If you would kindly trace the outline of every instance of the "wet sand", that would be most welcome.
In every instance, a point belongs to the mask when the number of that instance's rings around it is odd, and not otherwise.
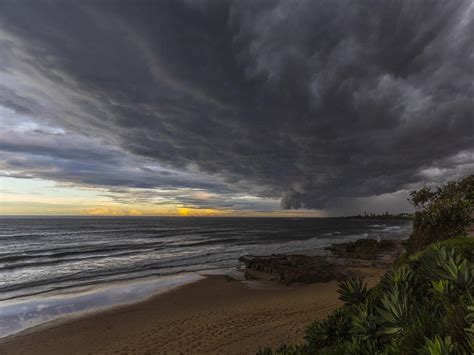
[[[225,354],[253,354],[262,346],[277,347],[283,343],[294,344],[302,342],[305,328],[311,321],[325,317],[328,313],[341,305],[338,296],[336,282],[322,283],[298,286],[282,286],[271,282],[235,281],[227,282],[223,276],[209,276],[204,279],[161,294],[142,302],[72,319],[66,322],[39,327],[0,341],[0,354],[49,354]],[[374,285],[385,270],[379,269],[364,269],[359,272],[366,277],[370,285]]]

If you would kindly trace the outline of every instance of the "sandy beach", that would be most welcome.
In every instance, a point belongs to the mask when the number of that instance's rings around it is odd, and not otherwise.
[[[216,275],[175,289],[142,302],[72,319],[65,322],[38,327],[3,340],[0,344],[1,354],[134,354],[244,354],[255,353],[260,347],[269,346],[276,347],[284,343],[296,344],[302,341],[305,326],[312,321],[323,317],[342,304],[338,299],[336,282],[294,286],[283,286],[272,282],[240,281],[228,281],[222,275]],[[384,270],[371,268],[359,270],[360,274],[365,276],[371,285],[375,284]]]

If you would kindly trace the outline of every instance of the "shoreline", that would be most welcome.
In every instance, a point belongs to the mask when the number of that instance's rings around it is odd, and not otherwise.
[[[10,301],[5,301],[0,308],[0,344],[7,342],[15,337],[58,326],[85,317],[92,317],[98,313],[107,312],[141,303],[177,289],[210,277],[214,278],[217,274],[228,282],[233,281],[243,284],[252,285],[258,289],[288,287],[277,282],[278,276],[264,273],[257,275],[251,274],[259,269],[249,270],[246,262],[247,268],[238,267],[222,269],[211,269],[198,272],[185,272],[171,275],[153,276],[80,287],[68,290],[43,294],[38,297],[14,299]],[[387,265],[380,265],[375,266],[361,260],[355,263],[350,254],[338,257],[328,248],[319,248],[303,254],[311,258],[318,257],[337,259],[347,262],[352,259],[352,265],[341,266],[340,262],[330,265],[310,265],[311,269],[322,270],[326,267],[347,269],[344,278],[351,268],[370,268],[374,270],[385,270]],[[325,282],[339,278],[335,274],[328,278],[316,277],[310,284]],[[347,244],[332,244],[332,247],[341,246],[345,249]],[[379,255],[375,260],[380,261],[384,258]],[[296,257],[300,254],[288,254]],[[359,242],[367,240],[362,238]],[[339,273],[339,277],[345,274]],[[300,282],[296,279],[292,282]],[[304,283],[308,284],[307,279]]]
[[[114,307],[43,324],[0,340],[0,354],[104,354],[117,352],[133,354],[172,353],[241,353],[256,352],[260,346],[300,342],[305,328],[309,322],[323,317],[342,304],[338,299],[337,281],[304,285],[287,286],[265,281],[227,281],[223,275],[210,275],[191,283],[185,284],[138,302]],[[386,270],[385,269],[368,268],[360,271],[372,287]]]
[[[185,285],[202,280],[206,276],[202,274],[189,272],[162,276],[150,276],[127,280],[79,287],[60,291],[41,294],[36,297],[21,298],[4,301],[0,311],[0,343],[24,333],[33,332],[37,329],[52,327],[60,323],[65,323],[84,316],[91,316],[98,313],[124,307],[142,302]],[[27,314],[31,320],[26,324],[20,324],[21,319],[26,318]],[[8,326],[13,329],[5,330]],[[10,323],[6,327],[3,323]],[[32,316],[36,312],[35,318]]]

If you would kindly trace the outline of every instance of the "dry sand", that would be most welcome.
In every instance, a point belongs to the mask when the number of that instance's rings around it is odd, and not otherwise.
[[[311,321],[322,318],[341,304],[338,298],[336,282],[315,284],[293,287],[281,286],[271,283],[264,283],[265,287],[254,288],[256,282],[227,282],[223,276],[209,276],[204,279],[157,296],[143,302],[81,317],[59,325],[51,325],[47,329],[38,328],[33,331],[23,333],[0,343],[0,354],[66,355],[71,354],[253,354],[262,346],[276,347],[284,343],[293,344],[302,342],[305,328]],[[379,279],[384,270],[377,269],[360,270],[372,285]]]

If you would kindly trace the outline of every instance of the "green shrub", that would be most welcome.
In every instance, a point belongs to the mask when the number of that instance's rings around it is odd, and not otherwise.
[[[455,296],[454,292],[461,293],[465,293],[474,286],[474,269],[472,263],[464,257],[459,251],[454,248],[449,248],[443,245],[435,245],[428,250],[423,256],[423,262],[422,271],[435,289],[445,288],[446,293]]]
[[[439,336],[435,336],[434,340],[426,339],[426,345],[419,351],[420,355],[446,355],[455,354],[455,348],[451,341],[451,337],[440,338]]]
[[[417,211],[414,217],[413,228],[413,232],[407,243],[407,250],[412,253],[423,249],[431,243],[465,235],[465,229],[471,222],[471,217],[474,210],[474,175],[471,175],[457,182],[450,182],[441,186],[434,190],[425,187],[417,191],[411,192],[411,200]]]
[[[414,274],[412,270],[408,264],[404,264],[397,267],[392,267],[384,276],[382,280],[382,284],[385,288],[390,290],[395,289],[401,291],[408,292],[413,285],[414,278]]]
[[[352,327],[351,331],[355,338],[359,339],[363,341],[372,341],[376,340],[377,336],[378,326],[376,320],[376,310],[374,305],[372,301],[367,301],[354,308],[352,319]]]
[[[270,348],[266,348],[260,349],[257,353],[257,355],[307,355],[311,354],[305,346],[291,346],[283,345],[274,351]]]
[[[474,303],[471,297],[469,297],[468,310],[465,320],[467,325],[465,329],[466,335],[467,335],[469,339],[469,343],[470,347],[474,350]]]
[[[362,278],[352,278],[352,277],[338,283],[338,288],[339,286],[338,292],[340,295],[339,299],[345,302],[346,304],[353,305],[361,303],[367,296],[368,292],[366,283],[364,283]]]
[[[349,337],[349,332],[351,325],[351,315],[344,307],[335,311],[324,320],[314,322],[309,325],[306,330],[306,334],[304,338],[310,348],[315,349],[329,346]]]
[[[378,330],[377,335],[382,336],[402,336],[404,330],[408,327],[413,311],[413,304],[409,302],[406,295],[400,294],[399,290],[395,288],[389,293],[385,294],[381,300],[382,306],[377,308],[378,315],[375,320],[380,325],[380,329]]]

